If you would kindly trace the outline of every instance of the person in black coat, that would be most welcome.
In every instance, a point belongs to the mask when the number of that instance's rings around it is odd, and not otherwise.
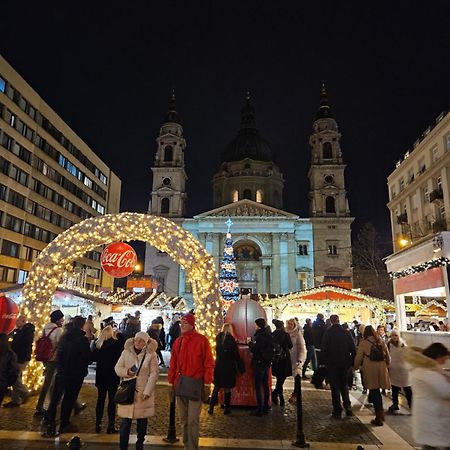
[[[169,349],[171,352],[174,343],[176,339],[180,336],[181,333],[180,320],[179,318],[174,318],[172,324],[169,329]]]
[[[322,357],[321,350],[323,336],[327,328],[325,323],[323,314],[319,313],[313,323],[312,328],[312,333],[313,343],[315,351],[317,364],[317,368],[314,372],[311,382],[317,388],[321,388],[325,379],[326,381],[327,375],[327,371]]]
[[[249,349],[252,354],[252,363],[254,374],[257,408],[252,414],[255,415],[260,416],[268,413],[269,407],[268,403],[270,394],[268,378],[273,356],[273,338],[267,326],[265,319],[261,318],[255,319],[255,326],[256,330],[253,341],[249,342]]]
[[[292,375],[292,366],[290,354],[290,350],[293,346],[290,336],[284,329],[284,323],[279,320],[275,319],[271,322],[275,325],[276,329],[272,334],[275,347],[280,354],[275,354],[272,366],[272,373],[276,378],[276,386],[272,393],[272,401],[276,406],[278,403],[278,399],[279,397],[280,406],[285,406],[285,401],[283,393],[283,386],[287,377]]]
[[[17,361],[17,357],[15,353],[10,349],[8,341],[8,336],[4,333],[0,333],[0,407],[8,387],[13,385],[17,379],[19,375],[19,367]]]
[[[212,415],[214,410],[214,406],[218,403],[218,394],[220,389],[224,388],[224,414],[230,414],[231,390],[236,384],[236,377],[238,368],[242,369],[243,363],[239,355],[236,341],[233,335],[232,325],[229,323],[225,323],[221,331],[216,337],[216,363],[214,371],[214,387],[210,402],[208,413]]]
[[[323,337],[321,351],[323,360],[327,367],[328,371],[328,378],[331,388],[331,392],[333,407],[332,417],[340,419],[342,411],[341,398],[347,416],[353,416],[349,395],[348,378],[349,371],[353,365],[356,352],[356,349],[352,337],[340,324],[338,315],[331,315],[330,319],[332,326],[325,333]]]
[[[30,395],[29,391],[22,381],[22,373],[26,368],[31,358],[35,329],[34,325],[28,322],[25,316],[19,316],[16,323],[16,329],[12,332],[11,337],[12,337],[11,348],[17,356],[17,363],[19,367],[19,375],[12,387],[11,401],[4,405],[5,408],[17,407],[26,402]]]
[[[101,332],[99,337],[93,345],[93,354],[92,358],[96,363],[96,371],[95,384],[97,388],[98,394],[96,406],[96,425],[95,429],[98,434],[101,430],[101,426],[106,398],[108,395],[108,419],[107,434],[116,433],[115,422],[115,406],[114,399],[120,380],[115,371],[115,366],[120,357],[124,347],[124,339],[120,333],[116,335],[111,325],[107,325]]]
[[[306,371],[309,363],[311,363],[311,367],[314,373],[317,369],[317,363],[312,330],[312,324],[311,319],[307,318],[305,322],[303,329],[303,336],[305,341],[306,351],[306,358],[302,370],[302,379],[307,379],[306,375]]]
[[[88,372],[88,366],[92,359],[89,342],[85,335],[83,329],[86,319],[80,316],[75,316],[71,322],[71,326],[66,329],[58,344],[56,354],[56,374],[49,407],[45,415],[44,420],[47,425],[47,431],[42,435],[45,437],[54,437],[58,435],[55,428],[55,421],[57,408],[62,398],[60,428],[60,432],[77,432],[76,427],[70,424],[70,416],[75,404],[84,379]]]

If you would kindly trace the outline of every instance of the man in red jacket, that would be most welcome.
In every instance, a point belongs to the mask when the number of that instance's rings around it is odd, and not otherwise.
[[[213,380],[213,373],[215,364],[209,343],[206,337],[195,330],[195,316],[189,313],[184,315],[181,320],[181,336],[175,340],[172,349],[168,379],[172,392],[176,391],[177,382],[180,374],[189,377],[203,381],[203,398],[205,399],[209,396],[210,386]],[[191,400],[178,395],[178,406],[183,432],[183,441],[185,450],[197,450],[199,447],[199,420],[202,399],[196,400]]]

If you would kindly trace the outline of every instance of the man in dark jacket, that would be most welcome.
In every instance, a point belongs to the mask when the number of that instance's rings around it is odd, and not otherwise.
[[[267,327],[266,321],[262,318],[255,319],[255,325],[256,331],[254,335],[254,341],[249,343],[249,348],[252,354],[252,364],[254,373],[255,387],[256,392],[257,408],[252,414],[259,416],[268,413],[269,407],[269,397],[270,393],[269,386],[269,382],[268,378],[273,356],[273,340],[272,335]]]
[[[42,436],[47,437],[53,437],[57,435],[55,427],[56,411],[62,396],[60,428],[59,432],[73,432],[77,431],[76,427],[70,424],[70,416],[73,409],[84,379],[88,372],[88,366],[91,361],[91,354],[88,340],[85,336],[83,329],[86,320],[80,316],[75,316],[72,321],[72,326],[65,332],[60,341],[57,348],[56,359],[56,374],[50,404],[45,416],[45,421],[47,425],[47,432]]]
[[[33,324],[29,323],[25,316],[19,316],[16,323],[16,328],[12,333],[12,337],[11,348],[17,356],[17,362],[20,370],[19,375],[12,387],[11,401],[4,405],[5,408],[17,407],[26,402],[30,395],[29,391],[22,381],[22,373],[26,368],[31,358],[32,348],[34,337],[35,328]]]
[[[338,315],[331,315],[330,319],[332,326],[324,334],[322,341],[321,353],[328,370],[328,378],[330,383],[333,408],[332,417],[340,419],[342,411],[341,398],[347,416],[353,416],[349,395],[348,380],[348,375],[353,365],[356,351],[355,346],[350,334],[344,330],[340,324]]]
[[[312,368],[313,372],[317,370],[317,363],[314,344],[313,340],[312,325],[311,319],[307,318],[305,322],[303,329],[303,335],[307,352],[305,361],[303,365],[302,372],[302,378],[307,379],[306,375],[306,371],[309,363],[311,363]]]

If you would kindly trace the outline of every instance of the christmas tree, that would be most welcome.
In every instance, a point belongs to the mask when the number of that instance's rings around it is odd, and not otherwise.
[[[222,296],[225,301],[225,308],[229,307],[231,303],[239,299],[239,288],[234,254],[230,229],[233,223],[230,217],[226,222],[228,228],[225,242],[223,256],[220,269],[219,284],[220,291]]]

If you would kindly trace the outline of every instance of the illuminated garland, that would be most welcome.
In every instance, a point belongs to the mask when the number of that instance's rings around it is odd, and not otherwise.
[[[443,266],[450,264],[450,259],[445,257],[441,257],[439,258],[433,259],[417,265],[409,267],[409,268],[401,271],[393,272],[389,272],[389,275],[392,280],[402,278],[418,272],[423,272],[430,269]]]
[[[221,326],[222,316],[217,277],[213,259],[193,235],[166,218],[136,213],[120,213],[87,219],[73,226],[56,237],[40,254],[33,264],[23,291],[23,301],[21,305],[21,313],[30,319],[39,331],[49,320],[53,295],[65,270],[76,260],[97,247],[119,240],[137,240],[144,241],[166,253],[182,266],[193,289],[198,329],[205,333],[214,348],[215,337]],[[23,374],[24,383],[31,389],[39,388],[43,380],[43,366],[33,358]]]

